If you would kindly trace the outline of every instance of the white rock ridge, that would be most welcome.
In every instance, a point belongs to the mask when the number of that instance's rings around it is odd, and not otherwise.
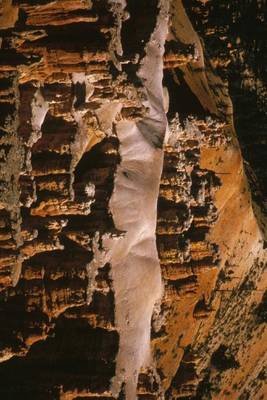
[[[164,45],[168,30],[168,1],[160,1],[156,27],[146,47],[146,55],[143,60],[138,74],[143,83],[147,100],[144,103],[148,110],[146,117],[137,123],[128,121],[120,121],[116,127],[118,137],[120,141],[120,150],[121,162],[118,167],[112,196],[110,202],[110,208],[116,228],[126,233],[115,242],[107,244],[110,249],[110,259],[112,267],[112,276],[115,293],[115,313],[116,323],[120,336],[120,343],[116,363],[116,374],[112,384],[113,395],[118,396],[122,383],[125,383],[126,400],[136,400],[136,390],[138,375],[140,368],[151,364],[150,345],[151,318],[155,304],[162,294],[162,287],[160,267],[156,245],[156,237],[157,201],[163,161],[163,154],[162,145],[167,127],[162,81]]]

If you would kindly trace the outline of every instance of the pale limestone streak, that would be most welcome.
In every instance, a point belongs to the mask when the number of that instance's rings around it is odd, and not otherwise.
[[[137,123],[128,121],[122,121],[117,124],[116,129],[120,144],[121,163],[118,167],[112,196],[110,202],[110,208],[116,228],[125,232],[125,236],[120,238],[116,243],[110,242],[113,286],[115,291],[115,313],[116,323],[120,336],[120,344],[116,362],[116,374],[112,385],[113,395],[118,396],[122,383],[125,382],[126,400],[136,400],[136,389],[138,374],[141,367],[151,364],[150,343],[151,317],[156,303],[162,295],[162,282],[155,235],[157,215],[157,201],[163,161],[163,154],[162,145],[167,127],[167,121],[164,108],[164,100],[162,82],[164,45],[168,30],[168,1],[160,1],[156,27],[146,47],[146,55],[143,60],[138,74],[143,83],[146,100],[143,104],[149,110],[144,118]]]

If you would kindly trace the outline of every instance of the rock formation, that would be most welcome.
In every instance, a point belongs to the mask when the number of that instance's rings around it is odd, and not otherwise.
[[[19,400],[144,399],[262,400],[267,396],[266,373],[266,145],[266,1],[168,0],[2,0],[0,7],[0,274],[0,398]]]

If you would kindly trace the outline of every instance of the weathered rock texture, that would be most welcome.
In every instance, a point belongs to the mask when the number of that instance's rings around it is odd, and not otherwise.
[[[267,397],[266,374],[266,145],[266,2],[262,0],[239,1],[163,0],[55,0],[23,1],[3,0],[0,7],[0,299],[0,399],[128,399],[202,399],[263,400]]]

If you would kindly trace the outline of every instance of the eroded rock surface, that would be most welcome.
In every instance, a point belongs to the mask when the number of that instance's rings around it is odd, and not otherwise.
[[[266,395],[266,177],[265,163],[266,141],[266,89],[265,56],[266,5],[264,0],[241,2],[235,1],[129,0],[5,1],[0,4],[0,164],[0,397],[4,399],[127,399],[218,399],[263,400]],[[251,12],[254,23],[248,30],[246,23]]]

